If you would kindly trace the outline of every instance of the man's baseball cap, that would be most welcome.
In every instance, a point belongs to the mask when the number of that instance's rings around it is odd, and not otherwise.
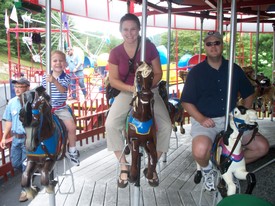
[[[24,84],[28,86],[30,86],[30,82],[25,78],[21,78],[18,80],[12,80],[12,83],[14,84],[18,83],[16,84]]]
[[[208,38],[213,37],[215,37],[221,40],[222,42],[222,39],[223,41],[222,36],[219,32],[215,31],[209,31],[205,37],[204,39],[204,43]]]

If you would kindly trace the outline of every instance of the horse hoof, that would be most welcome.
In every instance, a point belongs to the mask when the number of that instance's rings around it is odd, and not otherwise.
[[[181,134],[185,134],[185,129],[181,128]]]
[[[194,178],[194,180],[195,184],[199,184],[201,182],[202,176],[202,172],[199,170],[198,170],[195,175]]]
[[[49,184],[46,188],[46,192],[50,194],[53,194],[55,191],[55,186],[50,184],[50,186]]]
[[[226,184],[224,180],[225,179],[221,179],[218,184],[217,187],[218,190],[223,198],[227,197],[227,191]]]
[[[124,150],[124,154],[127,155],[131,154],[130,153],[130,149],[128,145],[127,145]]]
[[[137,177],[134,177],[130,175],[128,178],[128,181],[131,183],[135,183],[137,181]]]
[[[28,200],[31,200],[35,198],[35,197],[38,193],[38,191],[34,188],[33,187],[29,188],[28,189],[26,188],[25,190],[27,197]]]

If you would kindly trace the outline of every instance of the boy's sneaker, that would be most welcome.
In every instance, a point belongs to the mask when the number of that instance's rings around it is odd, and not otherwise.
[[[216,190],[215,185],[215,180],[217,176],[217,172],[214,170],[212,169],[206,172],[206,171],[201,172],[203,173],[204,180],[203,184],[204,184],[206,190],[211,191],[212,191]]]
[[[68,158],[70,159],[71,163],[75,165],[75,166],[79,166],[80,164],[80,162],[78,158],[79,156],[79,152],[80,151],[76,150],[75,151],[71,153],[72,152],[68,152]]]

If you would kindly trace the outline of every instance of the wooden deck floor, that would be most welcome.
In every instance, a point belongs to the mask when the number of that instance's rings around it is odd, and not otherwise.
[[[91,205],[96,206],[127,206],[134,205],[134,194],[136,190],[132,184],[123,189],[117,187],[116,181],[117,173],[117,162],[113,153],[104,149],[81,161],[81,166],[71,168],[73,175],[73,179],[69,176],[59,176],[59,185],[56,186],[56,195],[55,200],[57,206],[87,206]],[[196,166],[191,155],[191,138],[189,134],[190,125],[185,126],[186,134],[182,135],[178,133],[178,147],[176,147],[176,139],[172,137],[169,151],[167,155],[167,162],[160,161],[158,168],[160,183],[158,187],[154,188],[150,187],[143,176],[141,176],[140,201],[140,206],[177,206],[186,205],[194,206],[199,205],[199,198],[201,189],[201,185],[196,185],[192,179],[196,170]],[[49,206],[49,196],[43,189],[35,199],[30,202],[30,206]],[[271,144],[275,144],[274,132],[275,128],[273,122],[268,121],[268,131],[263,129],[270,138]],[[201,205],[212,205],[213,193],[204,192]],[[62,174],[64,165],[59,163],[55,170],[58,174]]]

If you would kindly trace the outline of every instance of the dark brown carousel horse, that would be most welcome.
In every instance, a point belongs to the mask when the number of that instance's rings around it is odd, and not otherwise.
[[[27,193],[27,197],[30,199],[34,198],[38,191],[31,186],[31,179],[34,173],[38,171],[41,173],[41,185],[45,186],[48,193],[53,192],[54,186],[50,178],[50,175],[54,168],[56,161],[62,159],[65,155],[67,139],[67,132],[64,124],[56,115],[52,114],[52,108],[50,104],[50,98],[42,86],[33,90],[23,93],[21,97],[22,104],[23,106],[20,112],[20,119],[26,132],[27,167],[22,176],[21,185]]]
[[[184,118],[184,108],[183,108],[179,98],[173,97],[169,98],[168,95],[168,93],[166,87],[166,81],[162,80],[163,81],[160,81],[158,86],[159,88],[159,93],[163,100],[169,113],[172,124],[173,131],[176,132],[177,132],[177,128],[176,124],[177,122],[180,126],[180,130],[181,134],[185,134],[185,129],[183,128]],[[184,82],[185,78],[182,72],[178,74],[182,79]]]
[[[274,98],[275,100],[275,89],[274,85],[272,85],[269,78],[265,76],[261,73],[257,74],[255,78],[255,71],[253,67],[252,66],[248,66],[242,68],[253,86],[255,87],[255,95],[254,93],[255,99],[255,105],[259,108],[260,108],[262,112],[266,112],[266,106],[270,115],[273,111],[273,107],[272,109]]]
[[[148,155],[148,164],[146,178],[151,179],[153,178],[153,173],[156,172],[157,157],[156,144],[156,130],[154,118],[154,113],[153,109],[154,101],[154,95],[151,89],[154,76],[153,71],[151,67],[145,63],[142,63],[138,68],[136,72],[136,77],[135,84],[137,89],[132,101],[132,106],[133,106],[128,115],[126,123],[126,137],[127,141],[130,145],[132,157],[132,162],[130,170],[129,178],[130,182],[136,182],[140,169],[138,165],[139,151],[139,147],[143,147]]]

